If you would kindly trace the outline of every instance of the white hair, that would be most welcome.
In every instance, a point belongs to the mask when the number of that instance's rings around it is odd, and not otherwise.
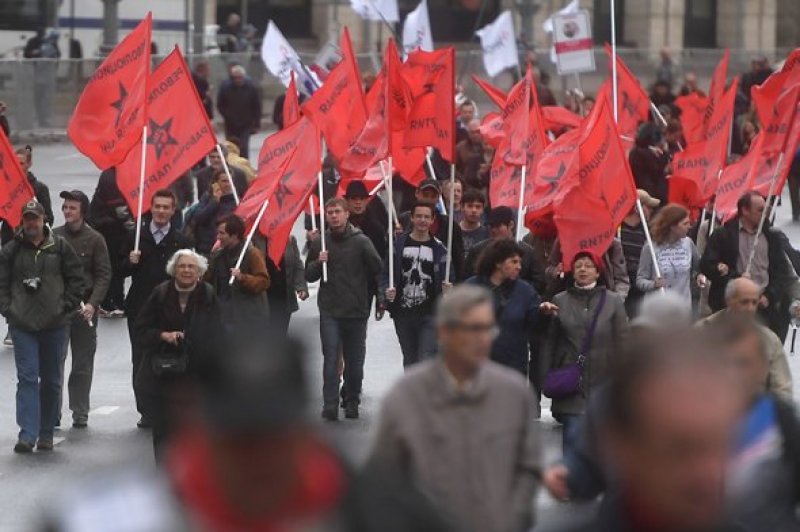
[[[246,76],[246,70],[244,67],[240,65],[236,65],[231,68],[231,74],[233,75],[237,75]]]
[[[436,314],[436,321],[439,326],[451,327],[457,325],[464,314],[476,307],[481,305],[493,303],[493,297],[491,292],[485,288],[479,286],[466,284],[454,287],[442,296],[438,303]]]
[[[181,257],[190,257],[194,259],[197,265],[200,276],[204,275],[208,268],[208,260],[203,256],[190,249],[181,249],[176,251],[168,261],[166,267],[166,272],[170,277],[174,278],[177,264]]]

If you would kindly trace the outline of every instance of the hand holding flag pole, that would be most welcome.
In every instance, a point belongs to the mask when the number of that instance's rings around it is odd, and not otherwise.
[[[243,247],[234,267],[237,271],[241,267],[244,257],[261,222],[269,203],[269,197],[263,203],[247,236]],[[229,280],[229,285],[233,285],[235,279],[232,275]]]
[[[235,183],[233,179],[225,156],[224,155],[221,145],[217,142],[216,149],[218,154],[222,162],[224,170],[231,184],[233,194],[235,202],[238,207],[240,201]]]
[[[758,240],[762,233],[767,214],[769,210],[770,200],[774,192],[775,183],[776,183],[780,168],[782,165],[784,157],[784,152],[781,151],[770,182],[769,191],[767,195],[767,203],[761,215],[755,237],[753,245],[750,251],[746,267],[743,276],[747,277],[750,275],[752,263],[753,262]]]
[[[140,177],[137,202],[137,222],[136,226],[134,251],[138,252],[140,247],[142,220],[144,189],[146,162],[147,134],[147,126],[146,123],[143,127],[141,146],[141,156]]]

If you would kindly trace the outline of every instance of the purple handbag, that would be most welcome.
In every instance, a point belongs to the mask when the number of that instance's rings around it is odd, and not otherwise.
[[[546,397],[557,400],[570,398],[582,391],[582,374],[586,359],[585,355],[589,352],[599,316],[604,306],[606,299],[606,291],[603,290],[591,323],[583,342],[581,351],[576,362],[548,371],[542,386],[542,392]]]

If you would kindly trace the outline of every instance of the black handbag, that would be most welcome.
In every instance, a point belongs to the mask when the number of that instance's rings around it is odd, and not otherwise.
[[[186,374],[188,369],[189,358],[187,342],[184,340],[179,342],[177,346],[161,341],[158,350],[151,359],[152,369],[155,375],[160,377],[171,376],[178,376]]]

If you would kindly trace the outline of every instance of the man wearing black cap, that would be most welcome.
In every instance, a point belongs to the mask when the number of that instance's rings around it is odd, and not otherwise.
[[[58,413],[62,384],[60,365],[70,314],[78,309],[84,293],[83,267],[75,251],[62,237],[53,234],[45,224],[45,208],[38,202],[32,199],[22,208],[22,231],[0,251],[0,313],[8,319],[10,331],[14,344],[14,353],[18,379],[16,399],[17,422],[20,427],[18,441],[14,448],[15,452],[30,453],[36,443],[39,450],[53,450],[53,433]]]
[[[83,266],[84,290],[81,308],[72,318],[67,330],[67,336],[61,361],[62,375],[67,352],[67,343],[72,347],[72,365],[68,381],[69,407],[73,414],[73,428],[83,428],[87,426],[90,404],[89,400],[97,342],[96,313],[109,287],[111,279],[111,265],[108,250],[103,236],[86,224],[85,220],[89,207],[89,199],[83,192],[76,190],[61,192],[60,197],[64,199],[62,210],[65,220],[65,224],[53,230],[54,234],[63,237],[77,253]]]
[[[488,214],[489,238],[473,246],[467,255],[465,266],[465,278],[475,275],[477,262],[482,252],[491,241],[499,239],[514,239],[516,232],[516,217],[514,212],[510,207],[500,206],[491,210]],[[534,248],[521,240],[518,244],[523,251],[522,262],[522,269],[519,277],[532,285],[539,294],[544,293],[545,278],[544,265],[537,261]]]
[[[369,194],[363,181],[355,180],[349,183],[346,189],[345,198],[348,203],[350,214],[349,220],[352,225],[360,229],[370,240],[382,258],[386,256],[387,250],[388,214],[381,200],[376,198],[370,198]]]
[[[415,193],[417,202],[429,204],[434,206],[434,217],[430,229],[430,233],[446,245],[448,241],[449,220],[447,215],[441,213],[437,210],[441,197],[439,182],[434,179],[425,179],[418,187]],[[453,231],[452,250],[449,250],[452,258],[452,266],[456,282],[464,278],[464,247],[461,229],[458,224],[453,224]],[[405,233],[412,231],[411,212],[404,212],[398,217]]]

